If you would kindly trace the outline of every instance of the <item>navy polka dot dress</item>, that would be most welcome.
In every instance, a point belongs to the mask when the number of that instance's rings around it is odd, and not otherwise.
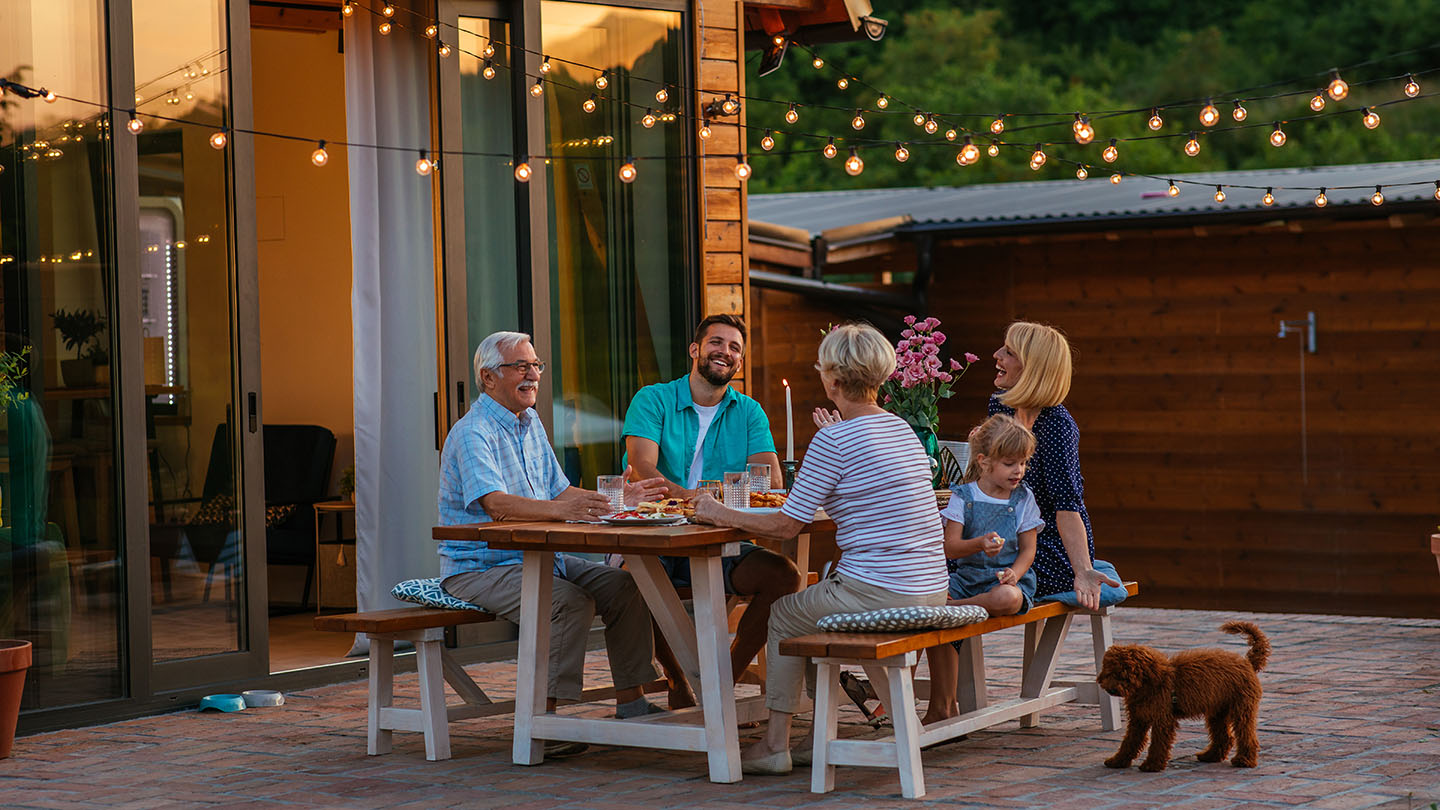
[[[1083,484],[1078,455],[1079,427],[1062,404],[1041,409],[1032,428],[1036,441],[1036,450],[1028,465],[1024,480],[1033,492],[1045,523],[1038,536],[1036,556],[1033,567],[1037,575],[1036,598],[1074,590],[1074,574],[1055,522],[1056,510],[1078,512],[1085,526],[1089,557],[1094,560],[1094,543],[1090,520],[1083,501]],[[1015,409],[1002,404],[993,394],[988,407],[990,416],[997,413],[1015,416]]]

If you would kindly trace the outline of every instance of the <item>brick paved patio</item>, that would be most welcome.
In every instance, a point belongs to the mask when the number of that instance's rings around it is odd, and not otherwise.
[[[504,719],[471,720],[452,727],[453,760],[425,762],[420,734],[397,733],[393,755],[365,756],[365,687],[359,682],[290,693],[285,707],[230,714],[185,712],[21,738],[11,759],[0,762],[0,806],[11,808],[134,807],[412,807],[599,808],[912,807],[929,804],[968,807],[1120,808],[1183,807],[1427,808],[1440,799],[1440,621],[1229,613],[1120,608],[1115,619],[1116,641],[1148,643],[1170,652],[1193,646],[1244,647],[1217,627],[1233,617],[1255,621],[1269,633],[1275,650],[1262,678],[1261,767],[1249,771],[1194,760],[1204,743],[1204,725],[1195,720],[1183,726],[1169,770],[1159,774],[1108,770],[1100,762],[1116,748],[1121,732],[1101,732],[1093,709],[1067,706],[1045,715],[1040,728],[1020,730],[1014,722],[925,753],[927,797],[915,802],[902,800],[894,771],[839,768],[836,792],[822,797],[808,793],[808,772],[782,777],[749,777],[735,786],[710,784],[700,754],[597,747],[580,757],[529,768],[509,764],[509,729]],[[1019,629],[986,638],[993,686],[1019,678]],[[509,694],[513,666],[499,662],[468,667],[492,694]],[[1082,668],[1089,648],[1088,627],[1077,625],[1068,644],[1069,670]],[[853,710],[843,717],[842,737],[870,733]],[[589,654],[587,683],[606,678],[603,653]],[[396,678],[402,699],[415,699],[415,675]]]

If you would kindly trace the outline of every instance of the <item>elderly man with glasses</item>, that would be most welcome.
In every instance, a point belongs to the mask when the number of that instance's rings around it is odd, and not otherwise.
[[[544,363],[538,360],[528,334],[499,331],[482,340],[474,358],[475,376],[483,393],[449,432],[442,453],[438,504],[441,523],[451,525],[507,520],[592,520],[611,511],[606,496],[570,485],[556,457],[534,407]],[[552,711],[557,701],[573,702],[580,697],[586,637],[597,610],[603,618],[619,718],[661,711],[644,699],[642,686],[655,679],[651,615],[628,572],[564,554],[556,555],[553,586],[550,678],[547,706]],[[442,585],[447,592],[513,622],[519,621],[523,552],[491,550],[483,542],[441,542]],[[655,497],[663,490],[663,479],[627,484],[626,502]],[[547,744],[548,757],[579,752],[584,744],[556,742]]]

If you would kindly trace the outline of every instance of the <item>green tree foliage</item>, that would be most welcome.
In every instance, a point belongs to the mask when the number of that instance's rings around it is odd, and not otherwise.
[[[780,70],[763,78],[754,75],[759,55],[751,52],[747,82],[750,162],[757,171],[749,186],[755,193],[850,188],[957,185],[978,182],[1056,179],[1073,175],[1073,165],[1053,160],[1037,173],[1026,165],[1035,142],[1064,142],[1045,150],[1050,157],[1090,163],[1096,176],[1109,173],[1099,154],[1110,139],[1150,136],[1142,113],[1108,117],[1097,112],[1202,100],[1165,109],[1163,135],[1205,130],[1196,118],[1204,98],[1213,95],[1222,117],[1216,130],[1237,125],[1231,118],[1233,92],[1241,90],[1253,129],[1202,136],[1199,157],[1183,155],[1184,137],[1122,142],[1116,168],[1149,175],[1423,159],[1437,157],[1440,105],[1425,97],[1379,109],[1383,124],[1373,132],[1361,126],[1360,111],[1307,122],[1309,97],[1331,67],[1357,65],[1343,74],[1353,84],[1349,99],[1328,104],[1326,113],[1403,98],[1402,79],[1360,83],[1440,68],[1440,0],[1342,0],[1320,5],[1299,0],[1210,0],[1196,4],[1163,0],[961,0],[898,0],[876,3],[876,14],[891,20],[884,40],[816,46],[827,65],[815,71],[805,50],[793,47]],[[913,125],[914,107],[947,115],[948,126],[973,130],[981,147],[990,145],[989,120],[995,113],[1090,112],[1098,136],[1084,148],[1070,140],[1070,118],[1011,118],[1001,139],[1016,145],[966,168],[955,163],[958,147]],[[837,66],[901,101],[879,112],[875,92],[858,84],[839,90]],[[841,168],[850,144],[859,144],[865,172],[852,178]],[[1267,144],[1271,122],[1283,120],[1290,140],[1281,150]],[[827,161],[818,152],[826,139],[801,135],[841,137],[839,157]],[[757,146],[764,127],[773,127],[777,146],[768,156]],[[795,125],[784,123],[785,103],[794,100],[805,105]],[[1420,77],[1423,94],[1440,91],[1439,72]],[[857,133],[849,123],[856,107],[866,108],[866,127]],[[912,157],[903,165],[894,159],[895,143],[906,142]],[[1381,58],[1412,49],[1407,56]]]

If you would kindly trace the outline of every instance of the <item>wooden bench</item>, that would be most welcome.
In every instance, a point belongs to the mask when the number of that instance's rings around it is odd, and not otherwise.
[[[1110,731],[1119,727],[1119,700],[1100,689],[1092,677],[1078,682],[1053,681],[1059,655],[1074,615],[1090,616],[1096,672],[1112,640],[1108,607],[1092,612],[1052,602],[1041,604],[1022,615],[999,617],[953,629],[878,633],[820,633],[781,641],[779,653],[814,658],[817,667],[811,792],[824,793],[834,789],[834,765],[898,768],[904,797],[917,799],[925,794],[920,748],[1018,718],[1021,727],[1038,726],[1039,712],[1069,702],[1099,706],[1103,730]],[[916,686],[912,673],[922,649],[956,641],[962,642],[958,696],[960,715],[922,728],[915,710]],[[837,740],[837,712],[842,691],[838,682],[842,665],[859,665],[865,670],[892,717],[894,735],[880,740]],[[1022,625],[1025,629],[1020,696],[991,705],[987,696],[982,639],[989,632]],[[1138,594],[1138,583],[1128,581],[1124,586],[1131,596]]]

